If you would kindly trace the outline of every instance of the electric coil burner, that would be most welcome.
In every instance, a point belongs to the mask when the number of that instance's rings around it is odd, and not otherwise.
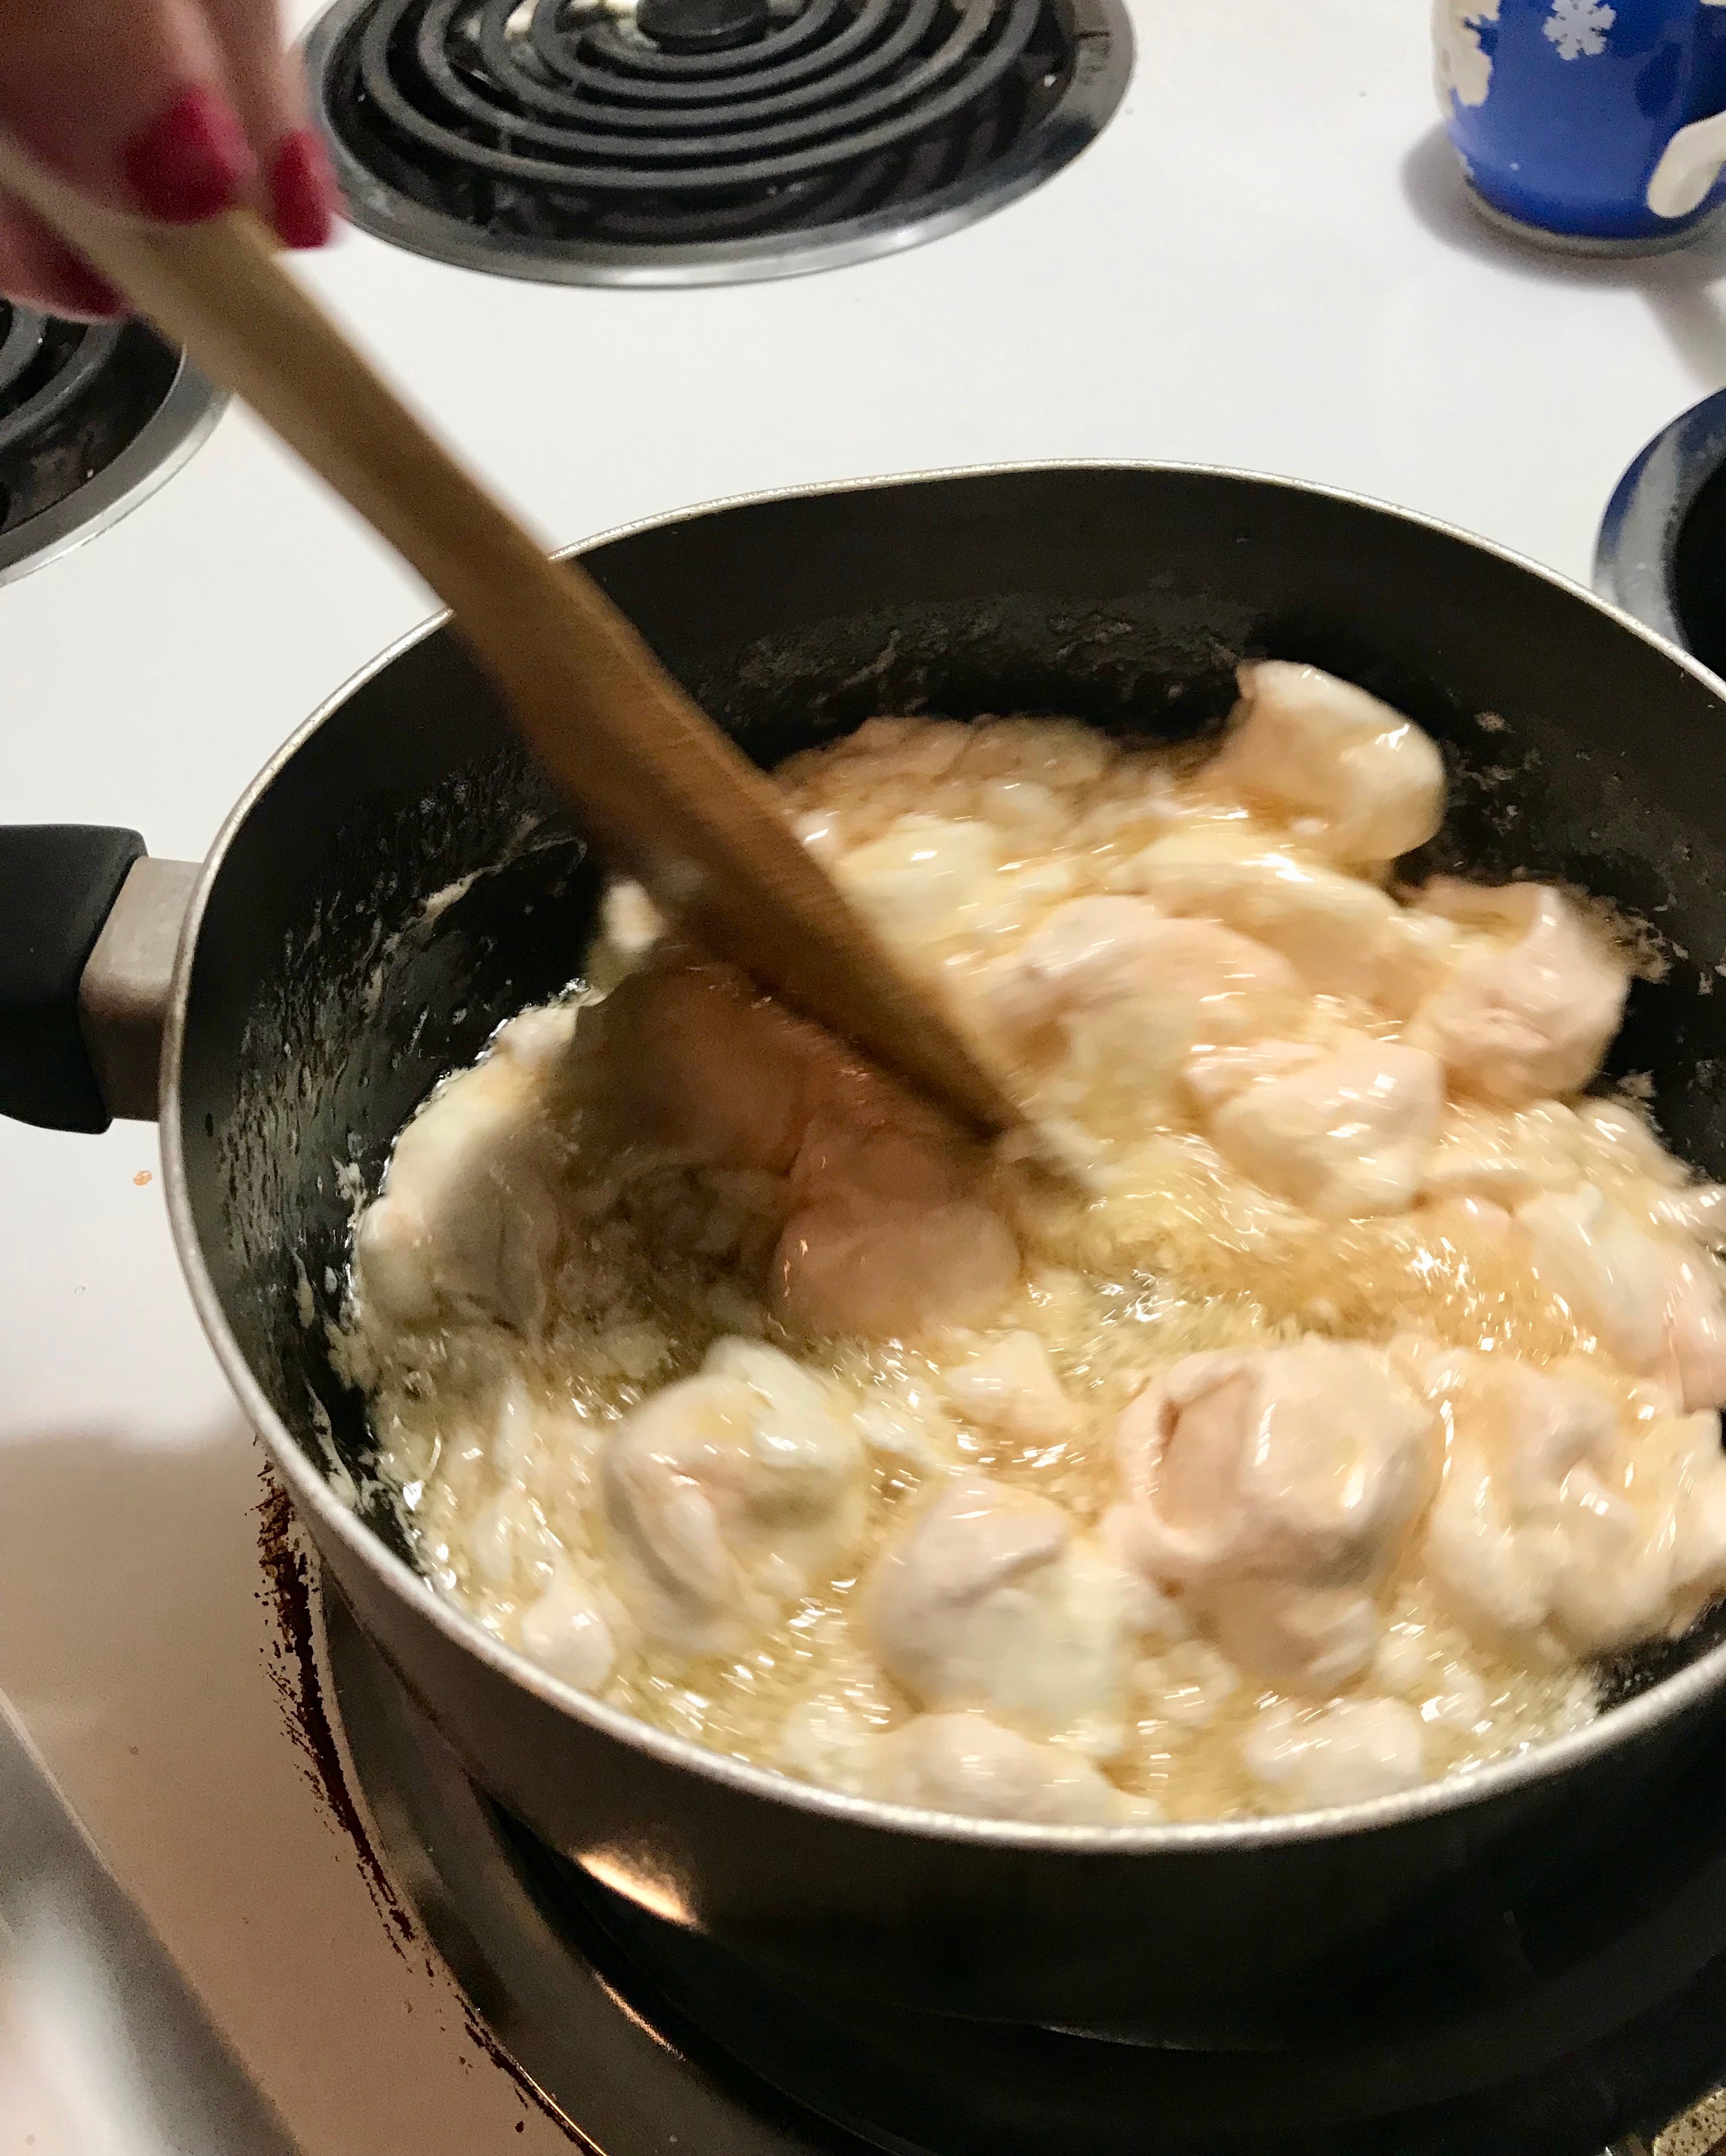
[[[90,325],[44,316],[0,299],[0,582],[23,573],[72,542],[125,513],[183,461],[213,424],[225,401],[174,352],[139,324]]]
[[[383,237],[444,261],[544,280],[644,285],[714,282],[799,274],[936,238],[1014,199],[1066,164],[1096,136],[1119,103],[1132,64],[1131,31],[1119,0],[338,0],[311,33],[307,56],[319,110],[356,223]]]
[[[1230,2045],[1176,2046],[1047,2028],[999,2026],[882,2007],[818,1989],[729,1953],[648,1906],[656,1896],[595,1858],[586,1869],[547,1849],[478,1792],[340,1603],[325,1599],[326,1638],[341,1720],[383,1856],[488,2030],[551,2109],[609,2156],[1708,2156],[1726,2146],[1726,1841],[1720,1823],[1726,1729],[1718,1726],[1673,1782],[1657,1784],[1610,1844],[1559,1851],[1530,1876],[1459,1878],[1440,1922],[1297,1999],[1276,2001]]]

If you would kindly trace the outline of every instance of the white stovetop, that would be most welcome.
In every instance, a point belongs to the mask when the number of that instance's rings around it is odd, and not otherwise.
[[[810,279],[705,291],[630,294],[537,286],[449,270],[352,234],[308,273],[462,445],[559,542],[706,497],[942,465],[1073,457],[1208,460],[1307,477],[1417,506],[1585,578],[1597,520],[1617,475],[1649,434],[1726,377],[1726,243],[1637,265],[1585,268],[1518,251],[1475,226],[1434,127],[1424,13],[1412,0],[1136,0],[1138,67],[1122,113],[1076,167],[1005,213],[925,249]],[[8,1693],[117,1871],[310,2156],[471,2156],[567,2146],[470,2041],[450,1984],[429,1957],[393,1946],[343,1837],[322,1813],[278,1704],[256,1552],[260,1458],[192,1317],[162,1208],[154,1131],[134,1124],[93,1142],[0,1126],[0,1688]],[[238,411],[186,468],[128,520],[0,594],[6,816],[136,824],[157,854],[198,856],[256,767],[347,673],[430,608],[426,594]],[[0,2152],[22,2149],[28,2130],[0,2098]],[[35,2156],[59,2156],[44,2109]]]

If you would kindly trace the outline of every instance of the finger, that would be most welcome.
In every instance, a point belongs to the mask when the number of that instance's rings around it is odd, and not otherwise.
[[[290,247],[311,248],[322,244],[331,234],[337,200],[334,178],[321,141],[306,122],[303,69],[298,55],[284,49],[275,0],[204,0],[208,21],[220,52],[241,121],[259,159],[261,173],[260,208]]]
[[[24,206],[0,193],[0,292],[44,313],[91,321],[115,318],[125,311],[121,297]]]
[[[225,88],[223,57],[205,16],[188,0],[0,0],[0,119],[39,158],[100,199],[175,222],[196,222],[239,201],[256,163]]]
[[[333,172],[323,142],[311,126],[303,126],[290,133],[277,146],[268,169],[271,220],[280,237],[289,247],[300,249],[319,248],[326,243],[334,231],[339,195]]]

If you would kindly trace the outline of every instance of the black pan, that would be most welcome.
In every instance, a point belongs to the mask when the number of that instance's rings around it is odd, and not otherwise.
[[[441,1073],[472,1059],[498,1021],[578,971],[600,882],[578,831],[515,747],[492,693],[447,627],[410,637],[338,695],[270,764],[234,814],[191,893],[165,1014],[159,1088],[167,1194],[183,1265],[208,1333],[347,1603],[485,1787],[555,1849],[659,1914],[824,1982],[951,2012],[1194,2036],[1261,2025],[1268,2001],[1319,1999],[1333,1973],[1431,1936],[1457,1891],[1588,1859],[1715,1713],[1726,1666],[1718,1617],[1606,1672],[1611,1708],[1585,1732],[1474,1774],[1366,1804],[1270,1821],[1101,1830],[954,1820],[848,1799],[707,1753],[566,1690],[431,1595],[369,1481],[363,1406],[331,1373],[322,1327],[339,1306],[353,1177],[374,1188],[393,1135]],[[585,563],[706,707],[764,764],[882,711],[1076,713],[1117,733],[1171,739],[1216,723],[1243,654],[1312,660],[1386,697],[1439,739],[1451,766],[1452,813],[1429,864],[1491,877],[1533,869],[1609,896],[1646,921],[1671,963],[1662,978],[1636,984],[1614,1069],[1651,1074],[1653,1107],[1672,1145],[1709,1174],[1726,1174],[1726,993],[1710,993],[1726,944],[1726,710],[1714,678],[1585,592],[1467,536],[1369,504],[1283,482],[1191,468],[1054,467],[963,474],[735,504],[636,529],[583,552]],[[108,833],[77,840],[91,874],[41,895],[41,837],[0,849],[0,901],[36,906],[33,1013],[0,1019],[0,1106],[73,1125],[152,1105],[136,1057],[152,1019],[147,898],[171,917],[182,896],[173,875]],[[422,901],[473,874],[467,893],[427,924]],[[81,969],[86,1060],[67,1015]]]

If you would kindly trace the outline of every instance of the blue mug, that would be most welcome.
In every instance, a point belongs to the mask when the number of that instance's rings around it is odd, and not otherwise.
[[[1726,198],[1726,0],[1435,0],[1434,26],[1437,85],[1445,121],[1477,204],[1489,215],[1548,243],[1590,252],[1644,252],[1680,243]]]

